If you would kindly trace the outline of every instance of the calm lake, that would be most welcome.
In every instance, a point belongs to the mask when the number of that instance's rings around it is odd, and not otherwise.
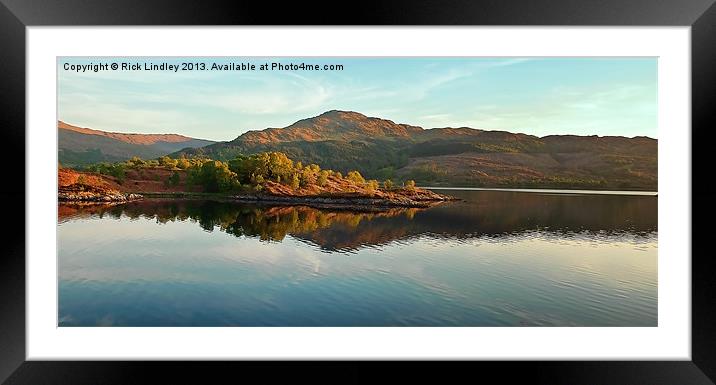
[[[58,246],[59,326],[657,326],[657,197],[636,195],[598,195],[476,190],[435,190],[464,199],[427,209],[397,209],[381,212],[363,212],[197,200],[147,200],[113,206],[59,205]]]

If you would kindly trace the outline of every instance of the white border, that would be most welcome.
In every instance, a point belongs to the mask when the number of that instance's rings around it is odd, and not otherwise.
[[[27,359],[175,359],[306,358],[355,359],[367,358],[522,359],[669,359],[690,360],[690,264],[690,196],[690,27],[605,28],[559,27],[441,27],[377,28],[213,27],[209,28],[51,27],[30,27],[27,34],[27,274]],[[658,327],[648,328],[447,328],[57,328],[56,294],[56,172],[56,56],[659,56],[659,194]]]

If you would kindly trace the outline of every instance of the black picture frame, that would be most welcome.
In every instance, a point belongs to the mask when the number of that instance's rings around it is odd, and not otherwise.
[[[709,186],[711,164],[709,158],[710,134],[716,127],[711,116],[716,97],[716,7],[713,0],[630,0],[451,1],[425,0],[383,2],[374,0],[351,4],[294,1],[279,6],[272,2],[136,0],[82,1],[0,0],[0,125],[5,153],[11,152],[0,188],[7,218],[25,218],[26,205],[25,170],[15,164],[25,159],[25,110],[26,26],[137,25],[447,25],[561,26],[691,26],[692,106],[692,206],[700,208],[691,218],[710,218],[714,210],[708,199],[716,194],[716,188]],[[228,381],[235,382],[238,369],[242,378],[257,372],[266,380],[282,377],[296,380],[353,382],[373,375],[362,363],[334,362],[329,364],[307,363],[244,363],[222,362],[58,362],[26,361],[25,304],[25,222],[13,223],[2,231],[5,245],[0,262],[0,380],[15,384],[60,383],[84,384],[149,382],[148,373],[159,373],[187,382],[209,383],[229,372]],[[692,222],[692,255],[669,256],[676,258],[692,258],[692,361],[607,361],[481,362],[458,363],[437,372],[422,364],[406,369],[404,363],[392,363],[391,373],[382,375],[383,380],[404,380],[409,376],[447,379],[446,374],[479,374],[480,379],[496,373],[501,381],[519,379],[540,383],[587,383],[710,384],[716,380],[716,321],[714,315],[716,280],[712,278],[714,264],[704,240],[710,230],[708,225],[700,226]],[[327,370],[335,370],[341,377],[322,378]],[[378,363],[386,369],[390,363]],[[171,382],[166,376],[162,383]]]

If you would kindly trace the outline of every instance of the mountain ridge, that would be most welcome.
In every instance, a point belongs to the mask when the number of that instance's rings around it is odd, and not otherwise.
[[[565,137],[582,138],[606,138],[644,139],[657,140],[657,139],[641,135],[632,137],[620,135],[602,135],[550,134],[542,136],[504,130],[490,130],[465,126],[455,127],[450,126],[442,127],[432,127],[428,128],[402,123],[396,123],[392,120],[368,116],[355,111],[343,110],[330,110],[316,116],[299,120],[285,127],[268,127],[263,129],[246,131],[233,140],[223,142],[234,142],[244,138],[251,138],[260,137],[264,134],[271,133],[285,133],[286,131],[295,130],[304,131],[308,123],[322,122],[338,118],[344,120],[348,117],[352,120],[364,119],[373,122],[383,122],[394,128],[399,126],[400,134],[394,135],[385,135],[390,136],[404,137],[411,132],[421,135],[430,135],[436,132],[448,132],[455,135],[462,135],[469,136],[478,135],[482,133],[506,134],[514,136],[532,137],[542,139]],[[338,127],[355,128],[363,128],[359,125],[347,125]],[[330,138],[322,137],[315,139],[306,141],[330,140]],[[299,138],[299,140],[306,140],[306,138]],[[292,141],[283,139],[278,141]],[[377,133],[375,132],[364,132],[367,133]]]
[[[465,127],[447,127],[425,128],[364,115],[353,111],[332,110],[313,117],[299,120],[286,127],[247,131],[231,141],[219,142],[203,147],[178,151],[169,156],[203,156],[223,160],[264,151],[280,151],[305,164],[312,163],[342,171],[354,169],[372,178],[415,179],[419,184],[483,187],[541,187],[552,188],[571,187],[605,189],[634,188],[654,191],[657,186],[657,139],[642,136],[554,135],[538,136],[501,130],[488,130]]]
[[[121,133],[94,135],[60,129],[60,136],[84,135],[79,139],[90,137],[95,140],[114,141],[113,150],[121,149],[119,156],[108,151],[96,153],[84,146],[85,162],[125,160],[131,151],[143,158],[154,158],[167,154],[171,157],[198,156],[227,161],[237,156],[269,151],[279,151],[304,164],[313,163],[342,172],[357,170],[369,178],[402,180],[413,179],[421,185],[479,187],[570,188],[605,189],[630,189],[656,191],[658,139],[642,136],[554,135],[538,136],[501,130],[488,130],[465,127],[447,127],[425,128],[361,114],[354,111],[330,110],[319,115],[299,120],[287,126],[248,131],[229,141],[219,142],[169,142],[157,141],[151,145],[134,145],[126,149],[129,144],[116,139]],[[75,149],[71,146],[60,147],[60,158],[71,158]],[[65,143],[72,143],[76,138],[66,138]]]
[[[142,144],[144,145],[153,144],[160,141],[173,143],[176,142],[183,142],[197,139],[178,134],[162,134],[128,133],[114,132],[98,130],[84,127],[75,126],[59,120],[58,123],[58,128],[85,134],[103,136],[134,144]]]
[[[344,140],[349,140],[369,135],[375,135],[391,137],[406,137],[411,132],[415,132],[423,129],[419,127],[402,124],[397,124],[389,120],[368,116],[352,111],[331,110],[317,116],[299,120],[286,127],[280,128],[271,127],[263,130],[256,130],[248,131],[236,138],[232,142],[241,139],[248,142],[264,143],[275,142],[306,141]]]
[[[154,158],[183,149],[201,147],[215,143],[214,141],[193,138],[177,134],[144,134],[111,132],[76,126],[59,120],[57,125],[58,133],[58,161],[65,166],[81,166],[104,161],[110,162],[127,160],[135,156],[143,158]]]

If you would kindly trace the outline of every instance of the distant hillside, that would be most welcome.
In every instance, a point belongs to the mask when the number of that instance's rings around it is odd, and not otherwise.
[[[81,166],[102,161],[122,161],[136,156],[146,159],[154,158],[187,148],[193,148],[205,146],[216,142],[207,140],[197,139],[175,134],[133,134],[109,132],[74,126],[59,120],[58,125],[58,155],[60,164],[67,167]]]
[[[657,139],[638,137],[556,135],[541,137],[504,131],[489,131],[464,127],[427,129],[366,116],[356,112],[333,110],[312,118],[301,120],[285,128],[270,128],[260,131],[250,131],[229,142],[218,142],[201,148],[185,149],[172,153],[172,157],[202,155],[216,159],[227,160],[242,154],[251,154],[266,151],[281,151],[296,160],[342,171],[356,169],[370,178],[415,179],[419,185],[443,185],[460,186],[624,189],[657,190]]]

